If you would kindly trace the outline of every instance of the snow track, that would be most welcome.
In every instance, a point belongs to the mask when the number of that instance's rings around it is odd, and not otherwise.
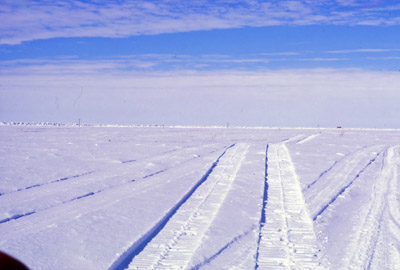
[[[215,149],[206,147],[203,149],[191,148],[187,147],[179,154],[173,155],[173,154],[157,156],[143,161],[139,161],[135,163],[126,163],[114,165],[97,172],[91,172],[75,176],[62,178],[49,183],[26,188],[17,192],[13,192],[0,196],[0,224],[26,216],[37,213],[50,208],[77,200],[128,184],[140,180],[144,180],[149,181],[149,178],[174,168],[178,168],[195,160],[211,154],[215,151]],[[162,164],[168,161],[174,164],[167,167],[162,167],[157,171],[145,174],[141,170],[147,167],[147,164]],[[151,167],[149,168],[155,170]]]
[[[295,171],[287,148],[285,144],[276,144],[270,145],[268,151],[268,174],[267,178],[268,186],[268,198],[265,210],[265,223],[261,228],[261,237],[259,243],[259,248],[256,269],[260,269],[264,270],[269,269],[273,270],[282,269],[326,269],[322,265],[316,238],[313,227],[313,223],[309,215]]]
[[[398,249],[400,242],[400,214],[397,195],[399,191],[398,179],[398,173],[400,165],[400,147],[390,147],[384,154],[383,165],[379,177],[376,181],[373,190],[367,214],[359,223],[359,227],[355,229],[356,234],[352,242],[348,245],[346,253],[347,255],[343,260],[342,265],[349,267],[346,269],[360,269],[360,267],[364,269],[395,269],[400,266],[400,253]]]
[[[213,171],[208,177],[206,182],[197,189],[185,204],[183,204],[158,235],[150,242],[147,245],[141,253],[137,255],[129,265],[129,269],[187,269],[192,257],[201,243],[204,235],[218,213],[221,206],[234,180],[248,149],[249,145],[245,144],[239,144],[228,150],[224,156],[220,159],[218,164]]]
[[[51,181],[46,183],[36,184],[22,188],[20,188],[16,190],[1,194],[1,195],[5,195],[17,192],[19,192],[35,188],[42,187],[46,185],[52,184],[56,183],[73,179],[89,175],[95,172],[96,171],[90,171],[84,173],[78,174],[71,176],[62,177],[62,178]]]
[[[368,162],[356,175],[351,181],[338,191],[338,193],[331,197],[331,198],[326,204],[321,207],[320,211],[316,213],[313,217],[313,220],[316,220],[318,217],[320,215],[331,205],[335,202],[337,198],[343,194],[360,176],[371,164],[375,162],[378,157],[381,153],[378,153],[375,157]]]
[[[77,128],[5,127],[0,128],[0,249],[24,262],[31,269],[88,269],[128,269],[255,270],[360,269],[373,270],[400,269],[400,130],[386,130],[289,129],[195,128]]]
[[[265,211],[268,199],[268,187],[269,189],[268,180],[268,154],[269,146],[268,144],[266,148],[265,161],[265,168],[264,185],[263,196],[261,212],[261,216],[259,224],[259,232],[257,246],[257,250],[255,258],[256,260],[256,264],[255,269],[258,269],[259,265],[258,266],[258,261],[260,253],[260,243],[262,238],[262,234],[263,228],[265,225],[266,214]]]
[[[65,181],[72,182],[87,182],[87,179],[91,176],[95,179],[100,177],[105,178],[109,173],[109,177],[114,176],[118,172],[123,171],[125,168],[140,167],[142,174],[137,176],[137,178],[147,178],[165,171],[173,167],[179,166],[180,164],[199,157],[204,154],[220,150],[226,148],[226,146],[215,148],[215,145],[211,144],[199,145],[185,146],[180,148],[164,151],[156,154],[152,154],[145,156],[141,159],[133,159],[121,161],[115,164],[111,164],[94,170],[83,172],[77,174],[64,176],[54,180],[36,179],[36,183],[13,190],[6,191],[1,193],[0,196],[14,193],[23,192],[32,189],[51,187]],[[171,166],[162,165],[166,163]]]
[[[355,152],[338,162],[326,172],[322,173],[318,180],[313,182],[308,188],[304,190],[304,196],[309,207],[312,218],[315,220],[333,203],[334,203],[339,196],[352,185],[369,166],[374,163],[384,150],[385,147],[381,145],[374,146],[363,148],[359,151]]]
[[[3,233],[0,236],[0,244],[5,240],[23,236],[38,232],[62,219],[64,223],[101,209],[105,211],[111,211],[111,213],[115,213],[114,205],[133,198],[139,201],[144,200],[144,193],[159,194],[163,187],[173,185],[180,185],[180,187],[175,189],[177,193],[182,192],[185,186],[191,186],[193,179],[200,179],[204,173],[215,161],[220,154],[214,153],[210,155],[205,155],[198,159],[202,161],[192,160],[184,164],[191,169],[189,170],[183,166],[179,166],[165,172],[166,176],[156,175],[149,181],[147,180],[135,182],[130,181],[127,183],[106,189],[96,196],[90,196],[91,193],[83,193],[80,199],[75,197],[67,203],[60,203],[53,199],[50,195],[55,195],[52,191],[48,191],[50,194],[48,199],[49,203],[58,203],[50,207],[41,206],[41,210],[36,212],[32,211],[26,212],[24,210],[22,215],[14,213],[9,220],[5,219],[0,224],[0,229]],[[5,203],[4,207],[6,206],[10,207],[11,203],[6,200],[8,196],[0,196],[0,202]],[[37,204],[31,207],[36,210],[41,202],[40,197],[36,198]],[[174,196],[170,196],[166,198],[167,204],[165,208],[175,199],[169,198]],[[43,203],[47,204],[47,197],[42,196]],[[130,210],[137,211],[133,205]],[[30,200],[28,194],[26,200]],[[4,205],[0,204],[0,210]],[[165,181],[164,177],[170,180]],[[70,192],[64,192],[68,195]]]
[[[298,144],[303,144],[308,142],[312,140],[321,135],[321,133],[316,133],[318,134],[313,134],[295,143]]]
[[[235,245],[241,245],[242,249],[240,250],[240,254],[239,252],[235,253],[235,257],[234,258],[223,262],[227,265],[229,265],[230,266],[226,268],[233,269],[246,269],[243,266],[246,260],[242,257],[247,257],[251,255],[251,251],[252,247],[251,246],[246,248],[246,244],[249,246],[249,243],[244,242],[246,243],[241,243],[242,238],[244,238],[251,232],[253,228],[251,228],[251,229],[233,238],[233,239],[220,249],[214,254],[200,263],[191,268],[191,270],[197,270],[206,265],[208,265],[214,260],[223,254],[223,252],[232,247]]]
[[[281,141],[279,142],[282,143],[298,143],[300,141],[304,140],[306,137],[306,135],[302,134],[298,134],[300,135],[297,135],[293,137],[288,138]]]
[[[337,160],[335,160],[333,164],[327,169],[320,173],[319,177],[318,178],[314,180],[303,189],[304,192],[305,190],[310,188],[320,180],[327,174],[330,173],[331,170],[335,170],[336,165],[346,163],[346,159],[347,159],[351,156],[360,151],[367,148],[367,146],[362,147],[362,148],[352,152],[345,155],[341,158]],[[337,171],[339,171],[338,169]]]
[[[265,144],[251,144],[232,185],[216,217],[204,236],[201,244],[191,262],[190,269],[210,270],[221,269],[239,270],[254,269],[255,261],[254,259],[257,252],[257,243],[259,236],[261,199],[262,201],[265,182],[265,159],[266,155],[265,148]]]

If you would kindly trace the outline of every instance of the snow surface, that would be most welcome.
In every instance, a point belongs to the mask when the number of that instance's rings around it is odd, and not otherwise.
[[[400,269],[400,211],[399,207],[400,131],[391,130],[211,128],[18,126],[1,125],[0,130],[0,249],[16,257],[33,269]]]

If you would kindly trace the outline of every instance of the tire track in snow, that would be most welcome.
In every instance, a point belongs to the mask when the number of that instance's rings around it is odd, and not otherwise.
[[[313,134],[308,136],[305,138],[301,140],[296,142],[296,144],[303,144],[312,140],[321,135],[321,133],[316,133],[318,134]]]
[[[202,262],[198,264],[191,268],[191,270],[198,270],[203,266],[210,263],[211,262],[226,250],[230,248],[232,245],[236,244],[243,238],[249,234],[253,229],[252,227],[250,230],[248,230],[241,234],[235,237],[229,242],[214,254],[208,258],[207,258]]]
[[[257,245],[257,249],[255,258],[256,262],[255,270],[259,268],[258,262],[260,245],[261,240],[262,236],[262,230],[265,225],[265,215],[266,217],[265,210],[268,199],[268,155],[269,145],[268,143],[266,147],[265,162],[265,167],[264,186],[263,199],[262,203],[261,216],[259,224],[259,235]]]
[[[395,269],[395,267],[400,265],[400,251],[396,248],[400,243],[400,230],[398,222],[400,222],[400,215],[397,197],[398,187],[398,170],[400,163],[400,147],[391,147],[384,151],[381,171],[379,176],[374,185],[373,191],[369,205],[369,210],[364,218],[358,223],[359,225],[353,240],[348,246],[345,254],[349,254],[343,260],[342,264],[349,269]],[[394,237],[387,237],[390,233]]]
[[[264,210],[265,222],[261,230],[261,237],[259,243],[259,252],[255,269],[267,270],[288,269],[327,269],[323,267],[319,249],[314,231],[313,224],[303,197],[301,189],[287,148],[284,143],[269,145],[268,158],[268,173],[267,177],[268,189],[268,199]]]
[[[64,177],[44,183],[40,184],[36,184],[22,188],[20,188],[16,190],[4,193],[3,192],[0,196],[13,193],[31,189],[48,185],[56,183],[73,179],[88,175],[89,175],[95,172],[96,171],[89,171],[83,173],[70,176]]]
[[[36,211],[32,211],[30,212],[29,212],[21,214],[16,214],[8,218],[1,220],[0,219],[0,224],[8,222],[12,220],[16,220],[26,216],[28,216],[36,213]]]
[[[228,194],[212,224],[207,231],[200,246],[197,250],[190,263],[190,267],[193,267],[204,262],[205,258],[214,258],[209,263],[202,265],[200,269],[228,269],[233,270],[254,269],[254,257],[257,251],[257,244],[259,233],[260,211],[264,188],[265,168],[265,142],[261,144],[250,142],[250,146]],[[249,231],[250,232],[220,253],[217,251],[237,236]],[[218,256],[212,256],[218,253]]]
[[[106,188],[101,187],[99,188],[94,187],[86,190],[83,185],[87,184],[90,182],[104,182],[115,177],[116,172],[112,172],[100,179],[99,178],[85,179],[85,181],[71,183],[68,187],[68,189],[72,189],[76,188],[77,191],[82,191],[82,194],[77,194],[66,199],[58,200],[51,200],[50,204],[43,207],[30,202],[29,207],[17,207],[21,213],[14,213],[11,217],[7,217],[0,220],[0,224],[24,217],[30,215],[64,204],[87,197],[98,194],[111,189],[118,188],[119,186],[128,184],[137,181],[128,175],[121,175],[121,181]],[[167,168],[146,175],[140,178],[142,179],[146,179],[174,168],[181,166],[186,163],[201,157],[201,155],[196,155],[196,156],[182,161]],[[35,185],[22,190],[29,190],[34,187],[41,187],[46,188],[48,184],[52,184],[85,176],[94,173],[95,171],[69,177],[65,177],[42,185]],[[53,198],[57,192],[65,193],[64,189],[59,190],[53,184],[52,187],[53,191],[52,194]],[[145,162],[133,164],[132,166],[144,166]],[[45,194],[49,194],[51,190],[46,189],[42,191]],[[217,150],[214,150],[204,155],[213,154]],[[24,194],[24,197],[30,198],[30,194]],[[10,196],[10,193],[7,193],[6,196]],[[41,199],[39,203],[43,201]],[[14,212],[18,210],[13,210]]]
[[[132,163],[132,162],[136,162],[136,160],[132,159],[133,160],[129,160],[121,161],[121,164]]]
[[[23,191],[54,184],[57,183],[78,178],[85,176],[90,175],[97,172],[103,172],[108,170],[117,168],[123,166],[128,166],[135,162],[143,164],[146,162],[156,161],[164,159],[171,159],[171,153],[177,153],[193,149],[199,148],[199,146],[189,146],[191,145],[175,149],[165,151],[152,155],[147,156],[140,160],[134,160],[134,159],[122,161],[120,163],[107,166],[98,171],[89,171],[69,176],[67,176],[53,180],[24,187],[14,190],[6,192],[0,193],[0,197],[9,194]],[[160,170],[150,173],[142,178],[147,178],[165,171],[170,168],[165,168]],[[201,146],[203,148],[212,146],[214,144],[206,144]],[[220,150],[221,149],[216,149],[211,152]],[[224,146],[225,149],[228,146]]]
[[[367,146],[365,146],[361,148],[349,153],[345,155],[341,158],[337,160],[335,160],[333,164],[327,169],[320,174],[317,179],[316,179],[306,186],[307,187],[302,190],[304,191],[310,188],[320,180],[321,180],[321,178],[327,174],[333,169],[334,169],[337,164],[339,164],[352,155],[369,147]]]
[[[310,213],[314,220],[323,212],[323,208],[328,206],[331,200],[333,200],[336,196],[344,190],[349,183],[358,178],[357,176],[365,170],[366,165],[377,158],[377,154],[383,152],[385,145],[374,145],[372,146],[364,147],[349,154],[344,158],[341,159],[327,170],[321,174],[319,178],[314,181],[307,188],[303,189],[305,199],[309,208]]]
[[[206,155],[214,153],[218,151],[224,151],[224,152],[229,148],[233,146],[231,145],[229,146],[225,146],[221,149],[215,149],[211,151],[204,153],[203,153],[200,155],[196,154],[194,157],[187,159],[183,160],[183,161],[168,167],[168,166],[162,169],[152,172],[141,177],[143,179],[145,179],[159,174],[165,172],[169,170],[180,166],[186,163],[201,157],[202,155]],[[169,155],[162,158],[165,159],[171,160],[171,156]],[[186,148],[181,148],[184,149],[188,149],[191,147],[184,147]],[[209,145],[202,147],[204,148],[208,146]]]
[[[61,204],[56,207],[52,207],[29,216],[14,221],[0,224],[0,244],[3,244],[9,240],[26,237],[46,230],[54,225],[68,223],[77,225],[82,218],[89,217],[98,211],[104,211],[104,216],[113,217],[117,211],[121,217],[138,217],[142,212],[141,207],[138,208],[136,201],[140,206],[144,200],[151,204],[151,194],[156,194],[160,201],[165,202],[160,209],[154,209],[154,211],[160,213],[149,220],[140,221],[138,226],[134,225],[139,231],[132,231],[134,241],[129,241],[125,235],[116,235],[116,240],[126,244],[122,246],[113,243],[113,255],[107,259],[109,264],[102,269],[107,269],[116,257],[117,251],[130,246],[146,233],[150,227],[157,223],[162,216],[166,213],[192,188],[195,183],[196,179],[200,180],[222,153],[216,153],[204,158],[200,161],[194,161],[189,164],[177,168],[170,172],[166,172],[165,176],[157,175],[150,181],[142,181],[139,183],[128,183],[124,185],[104,191],[101,195],[85,197],[65,204]],[[163,192],[164,188],[171,190],[175,184],[177,187],[178,197],[174,194],[167,198]],[[127,204],[131,204],[135,204],[126,209],[126,215],[124,210]],[[144,224],[149,224],[143,228]],[[114,208],[120,206],[117,210]]]
[[[302,134],[298,134],[300,135],[297,135],[293,137],[287,138],[280,141],[277,143],[297,143],[297,142],[302,140],[305,139],[306,135]]]
[[[58,202],[53,205],[46,207],[41,208],[34,211],[22,212],[18,214],[15,214],[11,217],[0,220],[0,224],[8,222],[12,220],[20,219],[21,218],[47,210],[64,204],[78,200],[95,195],[104,191],[110,190],[110,189],[119,187],[121,185],[118,185],[111,188],[106,189],[102,189],[95,191],[89,192],[82,195],[77,196],[65,201]],[[135,180],[131,180],[126,182],[122,184],[127,184],[131,182],[135,182]]]
[[[312,217],[314,221],[331,205],[336,201],[338,197],[344,193],[363,173],[370,165],[374,163],[377,159],[385,150],[383,150],[379,152],[356,174],[352,180],[343,187],[335,194],[333,196],[331,195],[329,200],[326,204],[322,205],[316,213]]]
[[[186,198],[179,203],[174,207],[174,211],[163,218],[163,223],[153,228],[154,232],[141,241],[143,243],[135,243],[135,247],[131,250],[130,255],[114,263],[109,269],[123,269],[129,263],[128,259],[132,259],[129,265],[129,269],[185,269],[189,264],[198,247],[201,243],[206,231],[212,223],[218,212],[234,180],[248,149],[249,145],[245,144],[239,144],[232,148],[226,151],[225,155],[220,157],[218,160],[201,181],[195,186],[197,187],[187,194]]]

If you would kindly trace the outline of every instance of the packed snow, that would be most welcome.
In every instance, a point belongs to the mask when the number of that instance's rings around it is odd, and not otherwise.
[[[305,269],[400,269],[400,176],[400,130],[256,128],[134,127],[19,126],[0,125],[0,250],[16,257],[32,269]]]

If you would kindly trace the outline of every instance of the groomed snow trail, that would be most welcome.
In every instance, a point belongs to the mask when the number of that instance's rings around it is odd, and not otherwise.
[[[98,171],[64,178],[45,184],[35,186],[35,188],[26,188],[20,191],[11,192],[0,197],[0,224],[32,214],[38,213],[47,209],[71,202],[84,197],[97,194],[120,186],[129,184],[131,182],[144,180],[149,181],[151,177],[169,170],[178,168],[204,156],[208,155],[217,150],[206,145],[203,148],[187,147],[179,151],[175,150],[174,153],[163,154],[140,161],[132,163],[113,164]],[[146,164],[153,164],[149,169]],[[168,166],[162,164],[168,164],[168,163],[172,164]],[[9,214],[12,211],[13,215]]]
[[[398,172],[400,165],[400,147],[391,147],[384,152],[383,163],[379,177],[375,182],[367,214],[359,223],[359,226],[356,231],[357,233],[352,242],[347,248],[346,254],[349,256],[344,257],[342,263],[348,269],[395,269],[400,266],[400,254],[398,247],[400,240],[400,212],[397,195],[399,191],[398,180]]]
[[[288,150],[285,144],[282,143],[270,145],[268,151],[268,174],[267,178],[268,186],[268,200],[265,209],[265,223],[262,227],[258,258],[256,269],[268,270],[291,269],[328,269],[323,267],[317,242],[313,227],[313,223],[310,217]]]
[[[314,134],[310,135],[303,139],[295,143],[298,144],[303,144],[308,142],[312,140],[321,135],[321,133],[316,133],[318,134]]]
[[[304,191],[304,196],[309,208],[313,220],[316,220],[329,207],[333,204],[340,195],[355,183],[368,167],[372,165],[383,152],[386,146],[382,145],[372,145],[374,146],[364,147],[357,151],[352,153],[334,164],[330,169],[321,174],[319,178],[309,185]]]
[[[237,144],[236,146],[228,150],[225,155],[221,158],[218,164],[208,178],[182,206],[170,220],[159,234],[149,242],[142,252],[135,257],[129,265],[129,269],[188,269],[192,257],[201,243],[205,233],[212,223],[227,195],[249,147],[249,144]]]

